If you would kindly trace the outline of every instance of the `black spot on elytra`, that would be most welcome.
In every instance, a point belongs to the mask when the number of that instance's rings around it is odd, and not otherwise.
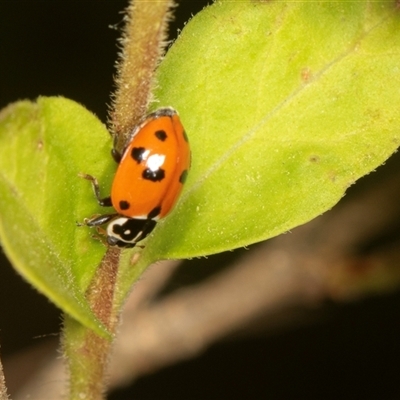
[[[127,201],[123,200],[119,202],[119,206],[121,210],[128,210],[130,207],[130,203]]]
[[[143,154],[145,153],[146,149],[143,147],[134,147],[131,151],[131,155],[132,159],[138,163],[138,164],[142,162],[143,160]]]
[[[148,168],[147,168],[143,171],[142,176],[145,180],[149,180],[153,182],[162,181],[165,177],[165,172],[163,169],[159,168],[158,170],[154,171],[153,171]]]
[[[161,206],[157,206],[159,207],[152,208],[154,209],[149,213],[147,217],[149,218],[147,219],[153,219],[157,217],[161,212]]]
[[[188,170],[184,170],[184,172],[183,170],[179,178],[179,182],[182,184],[184,184],[186,181],[188,173]]]
[[[163,142],[167,139],[167,133],[163,130],[157,130],[155,133],[156,138]]]

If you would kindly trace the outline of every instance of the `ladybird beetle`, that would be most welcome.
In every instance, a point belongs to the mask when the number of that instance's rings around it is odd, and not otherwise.
[[[90,181],[99,205],[114,208],[116,213],[95,216],[84,221],[85,226],[97,227],[99,233],[105,235],[108,245],[127,248],[133,247],[153,230],[158,220],[165,217],[173,208],[182,190],[190,165],[191,154],[187,137],[178,115],[174,109],[168,107],[160,109],[148,115],[132,132],[131,137],[121,155],[113,148],[112,155],[119,164],[112,185],[111,196],[101,199],[98,180],[90,175],[85,174],[80,176]],[[106,230],[99,226],[107,224]]]

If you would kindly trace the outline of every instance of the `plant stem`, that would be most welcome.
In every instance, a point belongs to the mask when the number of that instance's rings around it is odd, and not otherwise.
[[[5,380],[4,376],[3,369],[1,362],[0,363],[0,400],[6,400],[8,399],[6,386],[5,384]]]
[[[171,17],[170,11],[174,4],[172,0],[165,0],[151,1],[137,0],[131,2],[128,11],[126,27],[121,41],[122,49],[120,60],[117,64],[117,76],[116,80],[117,88],[113,98],[113,108],[110,114],[110,125],[114,138],[116,150],[121,153],[132,129],[146,113],[148,105],[151,100],[151,91],[154,85],[154,72],[164,51],[166,43],[168,22]]]
[[[83,399],[98,400],[102,399],[106,388],[105,376],[109,354],[112,343],[108,340],[97,335],[92,331],[88,329],[69,316],[65,316],[64,325],[63,347],[67,357],[70,376],[69,400]],[[87,299],[93,311],[97,317],[108,329],[114,336],[119,316],[112,312],[113,301],[120,250],[109,248],[87,292]]]
[[[154,71],[161,56],[165,44],[166,30],[172,4],[172,0],[161,0],[154,2],[139,0],[135,1],[131,0],[126,19],[127,23],[123,37],[121,41],[123,47],[116,81],[117,87],[113,102],[114,109],[110,114],[115,149],[121,153],[129,133],[146,112],[148,104],[151,99],[151,93]],[[92,331],[83,326],[69,316],[65,316],[64,321],[63,349],[66,356],[70,375],[69,400],[102,400],[106,389],[106,374],[112,342],[98,336]],[[115,306],[115,295],[120,253],[119,249],[109,248],[98,269],[86,293],[86,297],[93,312],[96,316],[107,328],[111,334],[115,336],[121,310]]]

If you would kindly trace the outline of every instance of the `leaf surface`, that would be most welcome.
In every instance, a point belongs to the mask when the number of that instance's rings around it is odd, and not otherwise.
[[[105,170],[105,164],[99,155],[107,146],[98,146],[96,153],[90,149],[99,137],[108,138],[108,133],[98,119],[78,104],[63,98],[40,98],[37,103],[22,101],[9,106],[0,113],[0,238],[4,250],[16,269],[31,283],[62,309],[82,323],[102,335],[106,334],[105,328],[99,323],[90,310],[85,298],[84,293],[104,253],[104,246],[90,239],[90,231],[86,228],[78,228],[76,222],[93,213],[96,207],[89,183],[78,177],[78,172],[99,173]]]
[[[308,221],[333,207],[357,179],[379,167],[399,146],[400,62],[400,30],[399,11],[393,2],[310,2],[244,2],[220,1],[204,10],[189,22],[159,68],[158,77],[157,105],[171,105],[179,111],[191,143],[193,163],[182,198],[171,216],[159,223],[146,256],[153,259],[194,257],[224,251],[267,239]]]

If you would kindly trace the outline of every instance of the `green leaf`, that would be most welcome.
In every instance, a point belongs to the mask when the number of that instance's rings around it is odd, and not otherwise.
[[[84,292],[105,251],[103,246],[90,238],[90,229],[77,227],[76,222],[96,212],[96,204],[88,182],[78,177],[78,173],[85,172],[101,177],[110,165],[109,147],[110,143],[108,133],[98,119],[78,104],[63,98],[40,98],[37,103],[25,101],[13,104],[0,112],[0,240],[5,252],[17,270],[31,283],[64,311],[88,327],[103,335],[107,332],[92,313],[85,299]]]
[[[186,258],[224,251],[267,239],[308,221],[334,206],[357,179],[373,170],[387,159],[399,145],[400,63],[400,15],[395,2],[352,1],[326,2],[289,2],[219,1],[190,20],[158,69],[157,105],[171,105],[179,111],[190,140],[192,151],[192,166],[181,200],[171,215],[159,223],[143,257],[152,261],[165,258]]]

